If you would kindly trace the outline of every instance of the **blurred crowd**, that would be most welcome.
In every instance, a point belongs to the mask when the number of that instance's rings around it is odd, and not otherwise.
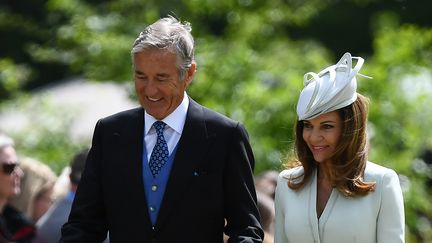
[[[20,158],[17,153],[13,139],[4,134],[0,134],[0,243],[45,243],[58,242],[61,234],[61,227],[67,220],[75,193],[85,166],[88,149],[77,151],[66,168],[58,175],[48,166],[42,162],[30,157]],[[273,242],[274,226],[274,203],[275,189],[278,175],[278,171],[265,171],[255,177],[255,182],[258,204],[262,226],[265,232],[265,242]]]
[[[275,215],[274,205],[275,193],[276,186],[279,172],[274,170],[268,170],[270,171],[265,171],[255,177],[255,185],[257,193],[258,209],[260,213],[261,218],[261,222],[265,235],[264,239],[264,243],[271,243],[273,242]]]
[[[76,155],[72,158],[69,166],[67,166],[59,176],[48,166],[42,162],[32,158],[19,158],[15,146],[13,139],[3,134],[0,134],[0,243],[8,243],[12,242],[21,243],[45,243],[58,242],[60,238],[60,230],[62,225],[66,222],[72,203],[73,197],[83,171],[88,150],[78,151]]]

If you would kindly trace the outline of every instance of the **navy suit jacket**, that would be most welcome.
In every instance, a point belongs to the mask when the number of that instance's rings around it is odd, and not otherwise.
[[[156,224],[152,225],[148,213],[142,176],[142,171],[144,110],[140,108],[124,111],[98,121],[95,128],[92,144],[85,168],[72,208],[68,222],[63,226],[61,242],[102,242],[108,230],[111,242],[146,242],[169,243],[183,242],[194,243],[223,243],[223,231],[230,237],[231,242],[262,242],[263,234],[259,221],[253,177],[254,159],[246,131],[241,124],[202,106],[191,99],[183,132],[179,142],[170,175],[160,209]]]

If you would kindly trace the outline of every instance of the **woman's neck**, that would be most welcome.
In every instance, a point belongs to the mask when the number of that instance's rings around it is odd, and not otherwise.
[[[324,164],[318,164],[317,169],[318,177],[317,175],[318,182],[330,182],[330,175],[329,168]]]

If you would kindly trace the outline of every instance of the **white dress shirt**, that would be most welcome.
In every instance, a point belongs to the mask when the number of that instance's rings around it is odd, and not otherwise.
[[[164,136],[167,143],[169,154],[171,154],[179,141],[183,130],[189,105],[189,99],[185,91],[183,100],[179,106],[170,114],[162,120],[166,124],[164,131]],[[145,138],[145,143],[147,154],[147,158],[150,162],[150,158],[153,148],[156,144],[157,136],[156,130],[153,126],[153,123],[157,121],[154,117],[145,112],[145,126],[144,130]]]

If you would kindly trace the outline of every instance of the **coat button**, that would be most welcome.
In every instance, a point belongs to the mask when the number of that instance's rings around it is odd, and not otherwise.
[[[157,191],[158,188],[157,185],[153,185],[151,188],[151,189],[153,192]]]

